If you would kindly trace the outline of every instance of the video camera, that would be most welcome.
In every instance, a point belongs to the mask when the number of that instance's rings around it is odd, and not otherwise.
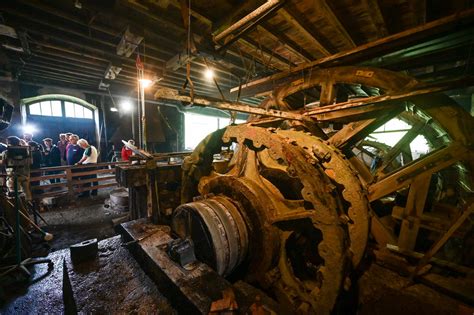
[[[6,167],[8,168],[12,168],[20,166],[27,166],[31,164],[29,147],[25,146],[9,146],[6,152]]]

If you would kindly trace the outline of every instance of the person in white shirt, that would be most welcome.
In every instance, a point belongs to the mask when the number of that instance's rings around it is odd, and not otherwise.
[[[83,139],[79,139],[77,143],[84,151],[83,156],[76,165],[84,165],[95,164],[97,163],[98,155],[97,149],[93,146],[89,144],[87,140]],[[97,195],[97,189],[90,191],[88,190],[81,193],[79,197],[89,196],[89,191],[91,195]],[[97,174],[92,174],[90,175],[81,176],[81,180],[84,179],[88,179],[97,178]],[[96,169],[92,167],[93,168],[84,168],[80,171],[82,172],[92,171]],[[90,187],[92,183],[87,183],[83,184],[83,188]],[[98,186],[98,181],[94,181],[92,184],[94,186]]]

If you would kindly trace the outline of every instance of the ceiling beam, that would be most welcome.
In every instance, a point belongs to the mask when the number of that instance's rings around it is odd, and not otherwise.
[[[98,19],[94,19],[94,23],[89,23],[78,17],[57,9],[49,5],[45,5],[35,1],[17,0],[22,4],[40,11],[47,15],[61,18],[68,22],[72,23],[69,29],[77,29],[77,25],[89,29],[93,30],[111,37],[112,39],[116,39],[124,30],[117,30],[108,26],[97,24]],[[165,51],[172,55],[171,51],[177,51],[182,50],[178,41],[172,40],[168,37],[160,36],[158,32],[150,32],[146,26],[144,30],[144,35],[146,39],[146,50],[152,54],[154,50],[158,53]],[[217,65],[215,69],[216,71],[227,74],[232,73],[238,77],[247,71],[240,64],[240,57],[234,50],[228,49],[225,64]],[[129,18],[121,16],[121,20],[134,28],[143,28],[143,25],[139,25],[134,21]],[[106,12],[101,11],[100,15],[112,19],[115,11]],[[247,56],[243,56],[248,62],[252,61]],[[196,12],[203,19],[208,19],[201,14]],[[231,71],[229,68],[229,64],[235,70]],[[19,10],[22,8],[13,7]],[[234,71],[241,71],[240,74]],[[48,17],[48,21],[53,19]],[[175,5],[172,1],[170,4]],[[217,55],[213,57],[217,58]]]
[[[290,70],[271,75],[263,78],[257,79],[242,86],[241,91],[243,97],[250,96],[271,91],[275,85],[282,84],[289,82],[299,76],[305,71],[309,71],[315,67],[327,67],[333,65],[353,64],[405,48],[442,35],[467,26],[474,24],[474,8],[472,8],[425,24],[396,34],[391,35],[357,47],[353,49],[345,51],[304,64],[298,66]],[[233,87],[230,92],[236,93],[240,87]]]
[[[272,31],[270,26],[263,22],[262,25],[258,25],[256,29],[257,32],[262,32],[273,40],[277,42],[284,46],[287,51],[301,59],[308,62],[315,58],[308,52],[289,38],[284,34],[280,32]]]
[[[314,2],[319,10],[321,15],[325,16],[329,22],[330,23],[334,26],[338,33],[342,35],[344,38],[349,47],[352,48],[356,47],[356,45],[352,38],[337,16],[334,13],[331,7],[328,5],[327,0],[316,0],[318,1],[314,1]]]
[[[239,40],[239,44],[240,43],[256,51],[256,56],[260,55],[262,62],[267,63],[273,63],[277,62],[279,66],[275,67],[280,70],[284,70],[296,65],[280,55],[274,51],[272,51],[252,39],[248,37],[244,37]]]
[[[266,15],[274,10],[279,8],[284,2],[284,0],[267,0],[266,2],[245,16],[228,27],[217,33],[213,35],[213,39],[216,44],[223,39],[225,44],[226,38],[230,36],[235,38],[234,32],[238,32],[242,29],[245,28],[259,20],[261,17]]]
[[[312,31],[302,24],[293,13],[288,12],[285,8],[281,8],[278,13],[280,15],[293,27],[298,30],[298,32],[306,38],[317,50],[321,52],[322,55],[327,56],[331,55],[330,51],[318,40],[316,38]]]
[[[413,17],[413,25],[421,25],[426,23],[426,15],[427,11],[426,4],[426,0],[409,0],[411,1],[407,1],[407,3],[410,8],[410,12],[412,13]]]
[[[372,22],[377,33],[379,38],[381,38],[389,35],[384,18],[377,0],[362,0],[362,4],[363,4],[365,9],[368,13]]]

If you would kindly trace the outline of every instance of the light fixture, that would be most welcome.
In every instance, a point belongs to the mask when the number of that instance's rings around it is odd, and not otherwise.
[[[24,135],[25,133],[30,134],[34,134],[36,132],[36,128],[32,125],[28,124],[26,124],[22,127]]]
[[[146,88],[152,85],[153,82],[149,79],[148,79],[142,78],[144,79],[139,79],[139,84],[140,82],[141,87]]]
[[[111,107],[110,110],[112,112],[118,112],[118,109],[115,107]]]
[[[124,100],[120,102],[120,107],[123,112],[130,112],[132,110],[133,106],[132,102],[128,100]]]
[[[206,79],[211,80],[214,78],[214,71],[212,69],[208,68],[208,70],[207,68],[204,74],[206,78]]]

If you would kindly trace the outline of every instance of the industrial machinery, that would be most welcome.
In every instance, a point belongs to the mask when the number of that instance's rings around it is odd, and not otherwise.
[[[425,85],[407,76],[386,70],[358,67],[341,67],[314,70],[304,77],[277,88],[260,106],[268,115],[252,115],[246,124],[228,126],[209,135],[182,164],[181,203],[171,214],[172,232],[181,238],[192,240],[196,257],[227,279],[242,279],[261,288],[291,312],[327,314],[331,312],[341,291],[351,286],[351,273],[358,268],[365,256],[369,238],[373,238],[378,248],[423,253],[413,275],[457,232],[457,237],[464,241],[463,253],[471,251],[468,247],[471,227],[466,221],[474,209],[472,200],[474,120],[469,113],[441,92],[449,89],[450,85]],[[366,139],[369,134],[395,117],[412,126],[395,145],[372,150],[375,145]],[[416,157],[409,146],[419,134],[428,142],[430,152]],[[229,147],[235,148],[232,158],[226,163],[214,163],[214,155]],[[362,151],[369,157],[364,159],[359,158]],[[430,233],[419,236],[422,228]]]

